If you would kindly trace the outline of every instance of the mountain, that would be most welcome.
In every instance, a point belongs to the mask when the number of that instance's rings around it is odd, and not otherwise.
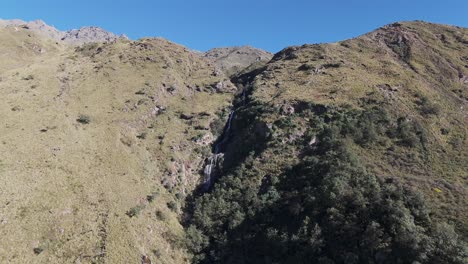
[[[118,36],[115,34],[98,27],[83,27],[79,29],[75,29],[66,31],[58,31],[55,27],[47,25],[44,21],[38,20],[27,22],[20,20],[14,19],[16,20],[0,20],[0,27],[12,27],[17,28],[19,27],[31,30],[35,33],[57,41],[62,41],[68,44],[78,45],[87,43],[98,42],[102,42],[115,41],[121,38],[126,38],[126,36]]]
[[[208,51],[203,54],[203,56],[213,61],[220,70],[225,72],[229,75],[235,74],[251,65],[255,63],[268,62],[274,55],[266,51],[255,48],[248,46],[243,46],[241,47],[235,47],[215,48]]]
[[[212,174],[215,179],[206,193],[196,194],[190,204],[191,217],[187,219],[187,231],[197,263],[465,263],[467,256],[467,192],[468,150],[466,146],[467,122],[468,30],[464,28],[418,22],[403,22],[389,25],[359,37],[337,43],[289,47],[276,54],[265,66],[234,76],[232,81],[247,92],[236,101],[227,142]]]
[[[161,38],[148,38],[132,41],[93,27],[64,33],[43,22],[4,21],[0,22],[0,112],[0,178],[0,263],[465,263],[467,258],[467,171],[468,29],[419,21],[395,23],[356,38],[335,43],[288,47],[274,55],[251,47],[220,48],[201,53]]]

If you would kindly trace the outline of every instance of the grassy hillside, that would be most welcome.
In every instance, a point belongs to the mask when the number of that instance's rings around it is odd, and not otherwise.
[[[458,212],[467,209],[463,191],[468,177],[466,138],[467,132],[467,90],[468,62],[465,57],[468,52],[466,41],[468,35],[467,29],[417,22],[390,25],[355,39],[349,40],[334,44],[316,45],[289,48],[276,55],[261,75],[257,76],[253,84],[253,96],[255,100],[280,106],[288,104],[294,105],[301,101],[358,109],[365,109],[374,105],[387,111],[394,119],[403,118],[419,127],[425,139],[424,147],[410,149],[386,141],[380,148],[374,144],[360,154],[376,174],[387,176],[393,175],[410,181],[432,198],[438,200],[437,206],[447,215],[454,215],[459,219],[467,219],[466,212]],[[445,190],[445,194],[434,192],[434,188]]]
[[[0,130],[0,168],[2,180],[0,191],[0,218],[1,224],[0,263],[136,263],[144,254],[161,263],[185,263],[186,256],[178,241],[183,238],[184,232],[177,219],[179,204],[198,182],[205,152],[210,153],[210,142],[214,139],[208,127],[221,110],[230,105],[232,93],[214,88],[224,78],[214,76],[214,65],[183,47],[161,39],[145,39],[137,42],[123,41],[105,44],[90,44],[77,48],[59,47],[25,29],[2,29],[0,52],[4,56],[1,62],[0,91],[3,103],[0,108],[2,123]],[[38,46],[46,52],[38,52]]]
[[[119,40],[106,43],[90,43],[75,47],[55,42],[24,27],[7,27],[0,29],[0,109],[0,237],[0,263],[138,263],[148,259],[155,263],[385,263],[466,263],[468,150],[467,144],[468,32],[465,28],[417,22],[393,23],[357,38],[335,43],[285,48],[267,62],[268,53],[250,49],[218,49],[204,55],[163,39]],[[205,169],[222,141],[213,175],[215,185],[200,189]],[[228,131],[225,124],[233,108],[232,125]]]
[[[290,47],[280,52],[264,67],[237,76],[232,80],[247,88],[246,102],[239,104],[233,123],[233,131],[217,181],[209,192],[194,197],[187,225],[191,248],[195,253],[195,261],[202,263],[311,263],[382,263],[465,263],[467,256],[466,238],[468,223],[466,190],[468,166],[466,92],[468,88],[467,29],[421,22],[394,23],[360,37],[338,43]]]

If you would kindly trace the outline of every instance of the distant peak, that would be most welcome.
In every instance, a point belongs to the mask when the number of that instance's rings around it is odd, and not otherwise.
[[[114,41],[120,38],[119,36],[113,33],[107,31],[99,27],[93,26],[86,26],[88,27],[83,27],[79,29],[75,29],[67,31],[61,40],[68,42],[72,44],[81,44],[93,42],[103,42]]]
[[[113,33],[107,31],[100,27],[95,26],[91,26],[83,27],[79,29],[74,29],[66,31],[61,31],[52,26],[48,25],[44,21],[39,19],[34,21],[26,22],[22,20],[17,19],[9,20],[0,20],[0,27],[13,26],[21,26],[25,25],[28,30],[32,30],[34,33],[53,39],[57,41],[62,41],[72,45],[79,45],[87,43],[96,42],[103,42],[114,41],[120,38],[128,38],[125,36],[119,36]]]
[[[33,23],[41,25],[46,25],[46,24],[43,20],[37,19],[39,20],[35,20],[29,23]]]
[[[216,66],[229,75],[231,75],[257,62],[261,61],[265,62],[271,60],[273,54],[264,50],[259,49],[251,46],[235,46],[233,47],[228,47],[214,48],[204,53],[203,52],[203,56],[214,62]]]

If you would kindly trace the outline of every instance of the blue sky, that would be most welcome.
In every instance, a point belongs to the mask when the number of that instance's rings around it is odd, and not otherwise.
[[[287,46],[308,43],[332,42],[357,36],[389,23],[404,20],[420,20],[468,27],[468,0],[350,0],[218,0],[124,0],[21,0],[0,0],[0,18],[7,19],[17,18],[25,20],[41,19],[62,30],[91,25],[99,26],[116,33],[124,33],[133,39],[148,36],[160,36],[195,49],[203,51],[215,47],[239,45],[250,45],[276,52]]]

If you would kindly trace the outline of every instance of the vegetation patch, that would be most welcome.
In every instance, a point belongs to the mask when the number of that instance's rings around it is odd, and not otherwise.
[[[368,172],[352,148],[354,143],[365,148],[384,139],[410,147],[418,147],[422,142],[418,126],[404,118],[396,120],[387,112],[377,107],[362,111],[345,108],[323,106],[305,103],[295,114],[277,120],[272,127],[273,135],[287,135],[290,130],[304,125],[302,120],[309,120],[310,127],[296,145],[286,145],[274,136],[259,139],[279,158],[269,161],[261,161],[259,154],[250,155],[226,171],[211,191],[194,200],[192,214],[187,223],[188,246],[194,254],[194,263],[373,263],[377,259],[382,263],[464,263],[464,243],[450,225],[432,220],[430,211],[421,194],[392,177],[382,178]],[[271,108],[252,104],[238,112],[236,127],[249,131],[258,121],[249,122],[249,113],[255,112],[256,120],[261,116],[257,111]],[[300,161],[289,165],[275,164],[282,157],[292,152],[300,153]],[[270,174],[266,171],[279,167],[278,173]],[[303,143],[311,142],[311,138],[315,138],[313,145]],[[268,110],[270,116],[275,113]]]
[[[91,122],[91,118],[87,115],[79,115],[79,116],[76,121],[81,124],[89,124]]]

